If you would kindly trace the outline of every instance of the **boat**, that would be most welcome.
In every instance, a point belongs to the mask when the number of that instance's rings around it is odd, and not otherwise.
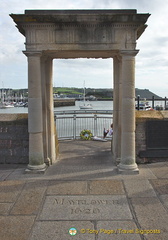
[[[13,108],[15,106],[13,105],[12,104],[3,102],[3,104],[1,101],[0,105],[0,109]]]
[[[6,102],[5,99],[4,94],[5,96],[4,89],[3,87],[1,94],[2,98],[0,104],[0,109],[11,108],[15,107],[14,106],[11,102]],[[2,83],[3,85],[3,82]]]
[[[85,102],[83,105],[80,105],[80,109],[92,109],[92,105],[89,103],[86,104]]]
[[[137,103],[135,107],[136,109],[136,110],[143,110],[147,111],[150,110],[154,110],[152,108],[147,101],[143,101],[139,103],[139,109],[138,109],[138,105]]]
[[[83,100],[83,104],[79,106],[81,110],[82,109],[92,109],[92,105],[88,102],[90,101],[86,101],[85,94],[85,81],[84,83],[84,87]]]

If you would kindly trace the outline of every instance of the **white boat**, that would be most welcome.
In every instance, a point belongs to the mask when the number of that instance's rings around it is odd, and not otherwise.
[[[0,109],[13,108],[14,106],[14,105],[6,103],[0,103]]]
[[[13,104],[5,102],[1,102],[0,105],[0,109],[9,108],[13,108],[15,106]]]
[[[83,104],[79,106],[81,110],[82,109],[92,109],[92,105],[87,101],[86,102],[85,95],[85,81],[84,84],[84,92],[83,97],[84,101],[83,99]]]
[[[153,110],[151,106],[150,106],[148,102],[144,101],[141,101],[139,104],[139,110],[143,110],[148,111],[149,110]],[[138,104],[136,104],[136,108],[138,111]]]
[[[15,106],[11,104],[7,104],[6,103],[5,108],[13,108]]]
[[[89,102],[88,104],[84,103],[83,105],[80,105],[80,109],[92,109],[92,106]]]

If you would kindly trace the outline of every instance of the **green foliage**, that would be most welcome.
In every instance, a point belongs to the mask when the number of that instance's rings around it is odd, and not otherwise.
[[[73,88],[59,87],[54,87],[53,90],[54,93],[65,94],[80,94],[78,95],[82,94],[82,90],[77,88]]]

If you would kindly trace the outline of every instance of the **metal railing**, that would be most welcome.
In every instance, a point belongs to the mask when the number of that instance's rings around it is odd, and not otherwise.
[[[111,115],[104,114],[102,115],[92,114],[94,115],[86,114],[78,114],[68,115],[70,114],[64,115],[55,113],[55,121],[57,132],[58,139],[76,139],[80,138],[80,134],[83,129],[91,130],[93,136],[103,137],[103,133],[104,129],[109,129],[111,124],[113,121],[112,113]]]

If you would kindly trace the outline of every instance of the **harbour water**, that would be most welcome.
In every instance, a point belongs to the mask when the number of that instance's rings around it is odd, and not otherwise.
[[[113,110],[113,101],[91,101],[90,103],[92,104],[93,110]],[[16,113],[28,113],[28,108],[26,107],[16,107],[12,108],[0,109],[0,113],[5,113],[9,114]],[[58,107],[54,108],[54,111],[58,111],[75,110],[80,110],[79,105],[81,105],[82,102],[80,101],[76,101],[74,106],[68,106]]]
[[[93,110],[113,110],[113,101],[91,101],[90,103],[92,104]],[[16,107],[12,108],[0,109],[0,113],[28,113],[28,108],[26,107]],[[58,107],[54,108],[54,111],[58,111],[75,110],[80,110],[80,106],[82,102],[80,101],[76,101],[74,106],[66,106]],[[164,108],[164,102],[162,101],[155,101],[155,106],[163,106]],[[149,105],[152,106],[152,101],[149,101]]]
[[[90,103],[92,104],[93,110],[113,110],[113,101],[91,101]],[[10,108],[0,109],[0,114],[3,113],[28,113],[28,108],[26,107],[13,107],[15,108]],[[63,111],[80,110],[80,108],[79,106],[83,103],[80,101],[76,101],[74,106],[68,106],[58,107],[54,108],[54,111]],[[164,102],[162,101],[155,101],[154,107],[155,106],[162,106],[164,109]],[[149,101],[149,105],[152,106],[152,101]]]

